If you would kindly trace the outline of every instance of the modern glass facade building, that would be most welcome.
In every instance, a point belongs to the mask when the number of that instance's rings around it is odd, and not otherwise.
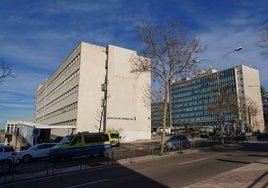
[[[263,109],[265,124],[265,129],[268,130],[268,92],[266,91],[263,95]]]
[[[176,81],[172,84],[171,89],[172,117],[173,126],[183,126],[187,125],[188,127],[201,126],[213,126],[217,124],[220,117],[211,112],[211,106],[216,106],[220,99],[227,96],[225,95],[234,96],[235,103],[237,106],[239,117],[245,123],[249,123],[250,114],[247,111],[247,99],[249,98],[255,102],[260,112],[254,118],[254,127],[258,130],[263,130],[264,126],[260,89],[256,87],[260,86],[258,70],[242,65],[240,65],[235,67],[218,72],[217,70],[213,69],[195,76]],[[237,114],[232,113],[229,109],[220,109],[225,112],[223,114],[224,123],[233,123],[234,119]],[[250,86],[255,86],[255,88]]]
[[[164,104],[160,102],[158,103],[152,103],[151,106],[151,125],[152,131],[156,131],[157,129],[158,128],[162,126],[163,120],[163,110]],[[166,123],[168,126],[170,122],[169,121],[169,107],[168,105],[167,112]]]

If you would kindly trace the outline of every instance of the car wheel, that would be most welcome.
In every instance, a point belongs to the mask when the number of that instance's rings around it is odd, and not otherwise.
[[[174,150],[176,150],[176,145],[174,145],[176,144],[172,145],[172,150],[176,151]]]
[[[31,161],[32,157],[29,155],[25,155],[24,157],[23,155],[22,161],[26,163],[32,162]]]
[[[5,174],[9,172],[11,168],[11,164],[12,165],[11,161],[5,160],[3,161],[1,161],[0,166],[0,174]]]

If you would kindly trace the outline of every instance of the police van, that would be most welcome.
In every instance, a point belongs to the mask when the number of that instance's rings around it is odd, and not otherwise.
[[[108,133],[96,133],[83,132],[79,133],[65,136],[59,143],[50,149],[50,154],[51,158],[58,159],[70,159],[73,157],[81,156],[85,156],[90,155],[88,156],[98,155],[103,156],[105,152],[109,152],[111,147],[110,145],[110,141]]]
[[[120,145],[120,141],[121,137],[118,131],[108,131],[107,134],[108,132],[109,136],[111,147],[119,147]]]

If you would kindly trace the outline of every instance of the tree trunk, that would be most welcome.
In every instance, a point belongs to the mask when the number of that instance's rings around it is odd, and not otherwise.
[[[164,152],[164,144],[166,136],[166,120],[167,114],[168,98],[169,94],[168,81],[166,81],[165,88],[164,104],[163,105],[163,112],[162,127],[163,129],[161,139],[161,149],[160,154],[162,155]]]
[[[168,87],[169,95],[168,94],[169,100],[168,98],[169,104],[169,125],[170,129],[173,127],[172,122],[172,109],[171,94],[170,90],[171,88],[171,79],[169,79]]]

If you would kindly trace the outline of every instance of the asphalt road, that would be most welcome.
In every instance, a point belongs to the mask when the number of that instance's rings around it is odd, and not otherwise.
[[[6,187],[10,188],[15,187],[24,188],[47,188],[51,187],[62,188],[82,188],[89,187],[93,188],[114,187],[125,187],[132,188],[143,187],[141,188],[150,187],[158,188],[163,187],[182,187],[229,170],[234,169],[253,162],[257,160],[268,156],[268,148],[267,144],[259,144],[244,144],[242,148],[232,147],[226,147],[223,149],[215,148],[214,150],[194,151],[182,154],[174,153],[167,156],[155,156],[153,159],[120,164],[114,166],[88,169],[88,170],[51,176],[23,181],[11,183],[4,185],[0,185],[0,187]]]

